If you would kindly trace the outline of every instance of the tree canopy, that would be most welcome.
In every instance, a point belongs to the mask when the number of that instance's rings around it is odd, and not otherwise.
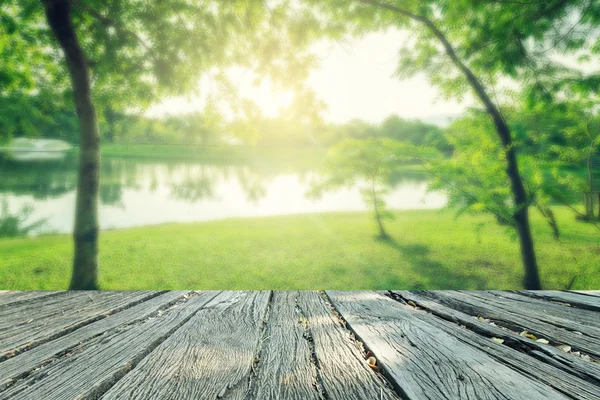
[[[170,95],[180,95],[197,91],[199,76],[212,73],[214,79],[227,80],[223,69],[235,65],[256,70],[262,78],[267,76],[282,85],[300,85],[313,61],[305,49],[311,30],[320,29],[318,21],[306,13],[299,15],[284,0],[268,8],[261,0],[204,1],[194,2],[179,0],[162,2],[86,1],[72,0],[71,14],[86,61],[91,70],[94,101],[101,106],[110,105],[115,109],[143,106]],[[0,11],[2,35],[0,46],[5,63],[0,72],[0,93],[34,91],[50,86],[54,93],[70,92],[67,68],[46,22],[42,5],[38,0],[4,3]]]

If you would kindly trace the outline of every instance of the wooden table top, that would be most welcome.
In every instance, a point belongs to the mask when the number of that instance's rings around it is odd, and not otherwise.
[[[324,399],[541,399],[600,399],[600,291],[188,291],[93,291],[33,292],[5,291],[0,292],[0,399]]]

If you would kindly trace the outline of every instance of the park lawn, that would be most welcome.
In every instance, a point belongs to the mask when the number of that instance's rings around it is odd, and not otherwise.
[[[517,241],[487,216],[462,216],[456,220],[451,211],[396,211],[396,219],[387,223],[392,242],[375,239],[375,224],[368,213],[334,213],[235,219],[198,223],[161,225],[101,232],[100,283],[102,289],[378,289],[399,288],[430,289],[521,289],[522,274]],[[565,289],[574,277],[573,289],[600,288],[600,231],[588,224],[575,221],[569,209],[557,207],[555,211],[562,231],[560,242],[554,241],[550,230],[538,216],[533,216],[533,228],[543,285],[547,289]],[[2,289],[67,289],[70,274],[72,245],[69,234],[38,237],[0,240],[0,280]]]

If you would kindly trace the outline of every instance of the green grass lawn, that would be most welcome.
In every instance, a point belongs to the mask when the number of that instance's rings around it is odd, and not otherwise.
[[[375,224],[367,213],[310,214],[278,217],[235,219],[202,223],[172,224],[103,232],[101,236],[100,281],[102,289],[312,289],[320,288],[357,289],[415,288],[428,289],[521,289],[522,270],[516,241],[487,217],[466,216],[455,219],[450,211],[405,211],[396,213],[397,219],[387,224],[393,241],[388,242],[375,239]],[[588,224],[577,222],[566,209],[555,208],[562,231],[561,241],[556,242],[541,219],[534,215],[533,226],[543,286],[548,289],[564,289],[575,276],[573,289],[600,288],[600,231]],[[70,273],[72,245],[69,234],[34,238],[6,239],[0,241],[0,281],[3,289],[67,289]]]

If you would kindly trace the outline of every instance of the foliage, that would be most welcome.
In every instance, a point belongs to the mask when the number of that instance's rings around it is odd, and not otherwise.
[[[94,100],[101,110],[109,109],[123,111],[128,108],[145,107],[160,98],[170,95],[197,92],[199,76],[211,73],[216,80],[226,82],[227,78],[222,72],[231,65],[243,66],[257,71],[284,86],[298,86],[314,61],[304,49],[311,32],[323,29],[316,20],[305,13],[298,15],[287,0],[275,2],[268,8],[262,0],[203,1],[197,2],[174,0],[162,2],[72,1],[72,19],[84,52],[91,68]],[[36,0],[26,0],[18,2],[3,2],[0,13],[2,59],[7,60],[0,72],[0,93],[31,91],[43,87],[50,87],[59,95],[70,92],[66,67],[46,23],[42,4]]]
[[[55,98],[50,90],[42,90],[34,95],[28,95],[21,93],[11,93],[4,95],[0,95],[0,141],[6,141],[14,137],[31,137],[42,136],[48,138],[58,138],[73,143],[79,142],[79,126],[74,110],[62,99]]]
[[[110,125],[106,118],[100,121],[102,140],[109,143],[225,145],[234,143],[267,147],[327,147],[347,138],[387,137],[414,144],[435,147],[442,152],[449,153],[451,149],[440,128],[415,120],[406,120],[398,116],[392,115],[378,125],[359,120],[354,120],[341,124],[325,123],[320,115],[319,105],[305,115],[299,112],[301,104],[292,104],[276,117],[267,117],[255,111],[252,118],[225,120],[213,104],[203,110],[163,117],[149,117],[141,114],[112,111]],[[75,144],[79,142],[79,128],[77,118],[71,106],[62,99],[53,99],[49,93],[30,95],[13,93],[0,100],[0,138],[9,139],[13,137],[37,137],[60,138]]]
[[[210,102],[202,114],[188,115],[183,122],[174,130],[164,127],[162,122],[150,121],[132,115],[166,96],[198,93],[200,76],[208,76],[218,89],[219,103],[227,103],[230,110],[240,119],[251,120],[257,108],[250,100],[238,98],[235,87],[228,79],[227,68],[235,66],[254,71],[257,81],[269,79],[278,87],[293,88],[296,93],[295,107],[308,115],[321,105],[303,85],[304,79],[315,61],[307,50],[312,38],[324,35],[335,35],[335,31],[323,24],[300,4],[292,4],[287,0],[266,3],[261,0],[212,1],[190,2],[182,0],[163,2],[72,1],[72,19],[91,71],[92,91],[103,137],[107,142],[148,140],[152,142],[185,143],[195,142],[194,133],[200,133],[200,142],[206,143],[219,123],[221,109]],[[36,135],[50,136],[58,134],[72,142],[78,142],[78,130],[66,65],[45,20],[42,4],[37,0],[26,0],[19,2],[0,2],[0,53],[6,62],[0,68],[0,110],[7,112],[0,113],[0,138]],[[28,106],[15,107],[15,97]],[[169,135],[183,138],[157,139]],[[217,125],[207,126],[209,119]]]
[[[488,213],[495,215],[498,222],[509,227],[509,232],[514,236],[514,218],[516,207],[512,199],[508,177],[504,172],[506,168],[505,152],[499,139],[487,133],[494,127],[488,117],[480,111],[472,110],[470,113],[452,123],[445,134],[454,149],[452,157],[429,160],[427,167],[433,174],[435,178],[429,190],[444,190],[448,195],[448,207],[455,207],[459,215],[465,213],[475,214]],[[529,204],[537,208],[551,228],[555,238],[559,238],[559,230],[550,206],[553,200],[557,200],[559,184],[552,176],[546,172],[547,164],[543,163],[543,154],[532,152],[521,152],[520,159],[522,168],[521,172],[528,192]],[[518,140],[515,146],[522,146]],[[560,197],[561,202],[565,199]]]
[[[547,104],[564,95],[567,90],[588,93],[600,85],[599,75],[583,73],[575,67],[566,67],[561,60],[566,56],[581,56],[580,60],[591,65],[600,56],[600,32],[596,27],[600,21],[600,3],[593,0],[566,1],[562,0],[521,2],[490,0],[437,0],[415,1],[357,0],[353,1],[335,0],[322,1],[306,0],[321,11],[330,24],[342,26],[348,34],[355,35],[388,29],[400,29],[410,33],[410,38],[401,46],[397,75],[403,78],[423,73],[433,85],[438,86],[443,96],[462,99],[475,88],[468,81],[466,69],[472,73],[498,105],[515,96],[515,88],[523,91],[529,105],[534,106],[544,99]],[[523,145],[531,144],[527,130],[513,133]],[[552,141],[560,144],[562,134],[554,130]],[[493,131],[493,126],[488,125],[488,134]],[[443,43],[442,37],[449,43]]]
[[[444,153],[451,153],[452,149],[443,133],[442,129],[436,126],[424,123],[417,120],[406,120],[396,115],[392,115],[385,119],[378,128],[377,136],[390,138],[409,143],[418,146],[433,147]]]
[[[419,146],[435,147],[442,152],[450,152],[451,149],[444,137],[442,130],[438,127],[415,120],[406,120],[396,115],[390,116],[380,124],[373,124],[363,120],[355,119],[342,124],[326,123],[319,118],[299,122],[299,117],[291,117],[284,112],[282,116],[273,118],[258,118],[252,123],[256,130],[254,139],[250,142],[260,146],[299,146],[324,147],[331,146],[348,139],[389,138]],[[236,128],[232,128],[230,132],[236,132]]]
[[[511,125],[520,145],[521,152],[530,155],[534,155],[544,164],[552,167],[550,172],[554,182],[554,187],[547,186],[546,190],[551,191],[553,198],[562,203],[571,203],[580,200],[584,192],[589,191],[592,184],[591,178],[598,173],[590,169],[585,175],[573,172],[588,168],[588,159],[600,150],[600,117],[597,113],[597,100],[593,97],[582,97],[573,92],[569,99],[547,103],[539,103],[533,107],[528,107],[522,103],[511,109],[509,114]]]
[[[576,167],[580,167],[584,165],[588,168],[588,174],[587,179],[579,184],[575,183],[577,189],[583,192],[592,190],[594,181],[594,175],[598,171],[593,171],[591,163],[592,157],[600,151],[600,114],[597,113],[597,103],[591,99],[587,99],[564,104],[567,114],[576,122],[561,131],[567,139],[564,145],[555,144],[551,146],[550,151],[560,160],[570,166]],[[565,177],[558,177],[565,179]]]

